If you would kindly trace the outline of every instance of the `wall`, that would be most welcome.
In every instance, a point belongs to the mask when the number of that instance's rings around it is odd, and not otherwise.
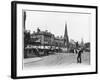
[[[0,37],[1,35],[0,42],[0,80],[11,80],[10,76],[11,66],[10,67],[11,63],[11,10],[10,12],[11,8],[11,0],[0,0]],[[41,80],[41,79],[44,80],[98,80],[100,79],[99,75],[100,77],[100,69],[99,70],[99,74],[87,75],[83,75],[71,76],[55,77],[42,78],[40,79],[40,78],[30,79],[25,79],[28,80]],[[99,9],[99,14],[100,14],[100,0],[32,0],[31,1],[43,2],[58,3],[71,4],[75,4],[90,5],[97,5]],[[98,41],[100,41],[100,37],[99,36]],[[98,54],[98,58],[99,57],[100,57],[100,55],[100,54]],[[98,17],[98,19],[100,19],[100,15]],[[100,23],[98,23],[98,26],[100,26]],[[100,67],[100,63],[97,65]],[[99,45],[100,43],[100,42],[98,43]],[[100,51],[99,49],[99,52],[97,53],[99,53]],[[99,58],[99,60],[100,62],[100,58]],[[100,35],[100,30],[99,33]],[[99,28],[98,29],[99,31]],[[100,48],[100,45],[99,46]]]

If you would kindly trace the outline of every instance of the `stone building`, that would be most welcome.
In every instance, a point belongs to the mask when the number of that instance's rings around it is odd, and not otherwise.
[[[40,42],[42,46],[49,46],[62,47],[68,48],[69,46],[69,41],[67,29],[67,24],[65,24],[65,30],[64,37],[55,37],[55,35],[50,32],[49,33],[46,29],[46,31],[41,31],[38,27],[37,32],[33,32],[31,35],[31,39],[36,39],[36,38],[38,39],[34,41],[36,42]]]

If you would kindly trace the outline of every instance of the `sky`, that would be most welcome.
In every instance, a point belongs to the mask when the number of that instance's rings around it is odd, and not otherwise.
[[[47,31],[50,32],[54,34],[56,36],[64,36],[65,26],[65,22],[67,25],[67,30],[69,38],[70,39],[72,39],[76,41],[81,41],[83,39],[84,42],[90,42],[90,30],[91,14],[87,14],[73,13],[69,13],[65,12],[67,13],[54,12],[50,12],[36,11],[26,11],[26,21],[25,26],[26,30],[30,30],[31,32],[36,31],[37,31],[37,28],[40,28],[41,31],[49,30]]]

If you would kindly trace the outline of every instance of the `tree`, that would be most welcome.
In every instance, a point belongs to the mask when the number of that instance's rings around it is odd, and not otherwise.
[[[30,38],[30,32],[26,31],[24,31],[24,48],[29,44]]]
[[[88,41],[86,44],[85,42],[85,47],[88,48],[90,48],[90,43]]]

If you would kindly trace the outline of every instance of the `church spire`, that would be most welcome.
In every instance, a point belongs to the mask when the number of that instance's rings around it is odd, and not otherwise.
[[[65,27],[64,40],[64,46],[68,48],[69,46],[69,41],[67,29],[67,23],[65,21]]]

